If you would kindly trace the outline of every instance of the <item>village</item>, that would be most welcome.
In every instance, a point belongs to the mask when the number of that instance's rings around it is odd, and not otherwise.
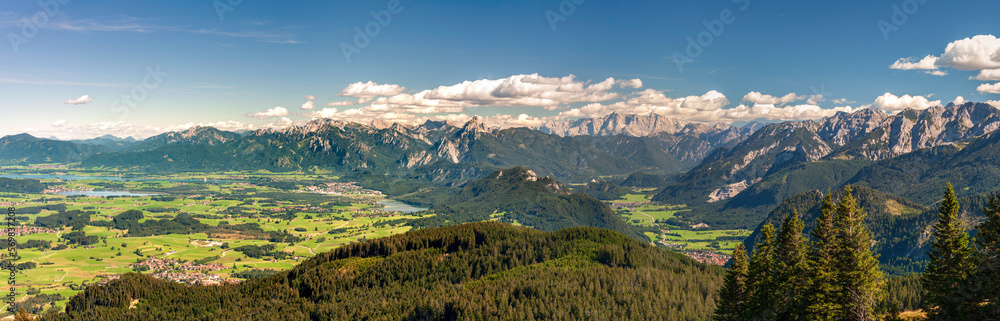
[[[356,185],[356,182],[334,182],[330,183],[325,183],[325,186],[309,186],[305,188],[307,191],[320,194],[339,195],[360,195],[383,196],[382,192],[380,191],[365,189],[360,186]]]

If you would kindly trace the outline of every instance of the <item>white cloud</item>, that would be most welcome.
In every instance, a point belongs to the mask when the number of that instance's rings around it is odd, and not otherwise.
[[[748,101],[757,104],[764,104],[783,105],[802,100],[807,100],[807,103],[814,105],[824,100],[822,95],[800,96],[794,93],[790,93],[780,97],[764,94],[754,91],[745,95],[742,99],[742,101]]]
[[[1000,69],[985,69],[980,71],[978,75],[970,79],[984,81],[996,81],[1000,80]]]
[[[245,116],[263,119],[267,118],[287,116],[289,114],[288,110],[283,107],[275,107],[267,110],[255,113],[249,113]]]
[[[849,106],[827,109],[811,104],[788,106],[777,106],[773,104],[754,103],[752,106],[740,105],[733,108],[725,108],[729,103],[728,99],[722,94],[716,91],[710,91],[700,96],[691,96],[680,98],[666,97],[663,92],[647,89],[638,96],[623,102],[614,103],[607,105],[595,103],[561,112],[557,117],[561,118],[574,117],[587,117],[598,116],[614,112],[629,114],[656,114],[676,118],[683,122],[719,122],[726,123],[761,119],[770,120],[791,120],[814,119],[830,116],[840,111],[851,112],[856,110]],[[796,99],[768,96],[757,93],[749,95],[748,100],[771,101],[775,102],[807,99],[818,100],[822,98],[818,95],[810,96],[795,96]]]
[[[920,110],[929,108],[935,106],[941,106],[941,100],[931,101],[926,97],[917,95],[913,96],[908,95],[898,96],[890,93],[886,93],[877,98],[871,106],[893,113],[907,109],[913,109]]]
[[[327,106],[352,106],[358,104],[358,102],[355,102],[350,100],[347,100],[343,101],[333,102],[327,103]]]
[[[990,101],[985,101],[985,103],[989,104],[998,109],[1000,109],[1000,100],[992,100]]]
[[[492,126],[504,128],[517,127],[535,127],[543,125],[547,121],[546,119],[527,115],[522,113],[516,116],[512,115],[499,114],[492,116],[485,117],[484,122]]]
[[[636,106],[651,105],[651,107],[663,109],[680,109],[703,110],[710,110],[719,109],[729,104],[729,100],[720,92],[713,90],[706,93],[700,96],[691,96],[679,98],[675,98],[667,97],[663,91],[657,91],[650,88],[639,93],[639,96],[627,100],[625,104]]]
[[[959,70],[980,70],[979,74],[970,79],[985,81],[993,81],[1000,80],[1000,39],[991,34],[987,35],[979,35],[954,41],[948,44],[940,56],[929,55],[918,61],[913,58],[900,58],[889,68],[906,70],[917,69],[929,70],[924,73],[939,76],[944,76],[949,74],[945,71],[936,69],[943,67],[949,67]],[[977,87],[978,92],[989,93],[1000,93],[1000,84],[983,84]]]
[[[956,105],[961,105],[967,102],[963,96],[958,96],[951,102]]]
[[[944,52],[937,63],[938,66],[946,66],[961,70],[970,70],[993,69],[1000,68],[1000,40],[992,35],[978,35],[973,37],[959,40],[948,44]]]
[[[914,58],[901,58],[891,65],[889,69],[910,70],[933,70],[939,68],[936,64],[939,58],[931,55],[929,55],[918,61]]]
[[[827,109],[814,105],[807,104],[783,107],[779,107],[769,104],[756,104],[751,107],[744,105],[740,105],[734,108],[722,110],[721,116],[730,121],[763,119],[770,120],[788,121],[793,120],[818,119],[831,116],[839,112],[844,112],[849,113],[856,110],[850,106],[838,107]]]
[[[393,84],[383,84],[381,85],[371,81],[363,83],[361,82],[353,83],[349,85],[339,93],[339,96],[355,97],[371,97],[396,95],[401,93],[407,88]]]
[[[640,79],[636,78],[636,79],[627,80],[620,83],[620,87],[623,88],[635,88],[637,89],[642,87],[643,85],[642,81]]]
[[[314,101],[310,100],[302,104],[300,108],[304,110],[310,110],[315,108],[315,106]]]
[[[55,121],[52,125],[52,127],[62,127],[66,125],[67,121],[66,119],[62,119]]]
[[[315,101],[316,99],[316,97],[312,95],[307,95],[303,97],[303,99],[311,101]]]
[[[83,95],[81,97],[64,101],[64,104],[79,105],[86,104],[91,102],[95,99],[94,98],[88,95]]]
[[[288,127],[293,125],[300,124],[304,124],[304,122],[293,122],[290,118],[286,117],[281,117],[276,121],[271,122],[260,126],[263,128],[272,128],[279,129]]]
[[[331,118],[331,119],[336,117],[339,111],[335,108],[322,108],[324,109],[311,113],[304,115],[311,118]]]
[[[255,125],[231,120],[226,121],[222,121],[203,123],[195,123],[191,122],[162,128],[162,132],[181,131],[194,127],[212,127],[220,130],[229,131],[236,131],[251,130],[255,129]]]
[[[977,91],[984,93],[1000,94],[1000,82],[992,84],[983,84],[977,87]]]
[[[501,79],[482,79],[449,86],[442,86],[413,95],[414,105],[433,106],[437,105],[463,107],[494,106],[535,106],[553,109],[572,103],[605,101],[619,98],[620,94],[610,91],[618,84],[637,85],[633,80],[624,81],[609,78],[597,83],[577,81],[573,75],[558,78],[541,76],[537,74],[523,74]]]
[[[992,35],[978,35],[973,37],[959,40],[949,43],[946,47],[943,54],[939,56],[928,55],[918,61],[914,58],[901,58],[891,65],[891,69],[911,70],[915,69],[932,70],[942,67],[950,67],[960,70],[972,70],[995,69],[1000,68],[1000,40]]]

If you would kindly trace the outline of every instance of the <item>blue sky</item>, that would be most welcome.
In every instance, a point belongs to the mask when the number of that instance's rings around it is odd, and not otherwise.
[[[428,118],[460,121],[479,114],[498,126],[536,125],[545,121],[618,112],[656,113],[689,121],[739,123],[752,120],[772,121],[819,118],[836,110],[850,111],[867,106],[892,111],[949,103],[959,96],[971,102],[1000,100],[1000,47],[992,35],[1000,35],[999,3],[995,1],[756,1],[603,1],[599,0],[487,1],[468,2],[407,0],[347,1],[98,1],[42,0],[59,5],[43,7],[34,1],[7,2],[0,9],[0,31],[7,39],[0,46],[0,117],[6,121],[0,135],[28,132],[39,136],[88,137],[105,134],[146,136],[195,124],[213,125],[226,129],[281,127],[320,117],[366,122],[376,119],[414,123]],[[355,42],[356,29],[368,32],[368,41]],[[690,58],[679,70],[674,53]],[[691,49],[688,38],[706,45]],[[344,46],[357,48],[347,60]],[[313,109],[302,109],[309,100]]]

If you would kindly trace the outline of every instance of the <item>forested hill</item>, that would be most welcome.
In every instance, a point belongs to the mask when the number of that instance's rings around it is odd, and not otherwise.
[[[938,208],[934,206],[925,207],[896,195],[885,193],[863,186],[852,186],[852,194],[860,206],[867,214],[865,221],[876,242],[872,250],[879,255],[880,264],[884,271],[890,274],[899,275],[923,270],[927,260],[926,254],[931,238],[929,232],[932,226],[938,219]],[[795,195],[786,199],[774,210],[764,220],[744,243],[751,249],[759,237],[761,229],[765,224],[771,224],[778,228],[785,217],[794,211],[798,211],[805,225],[804,232],[807,236],[815,226],[822,206],[823,195],[819,190]],[[989,193],[959,195],[960,215],[974,233],[974,227],[983,220],[981,210],[986,204]],[[837,199],[843,196],[843,190],[833,191],[833,198]],[[940,186],[936,192],[940,194],[944,192],[944,185]]]
[[[436,215],[416,220],[410,223],[417,227],[435,227],[453,224],[486,220],[494,218],[507,222],[515,222],[541,230],[552,231],[570,227],[587,226],[614,230],[639,240],[648,241],[646,237],[635,231],[627,224],[606,204],[583,193],[570,193],[569,189],[561,183],[549,177],[539,177],[534,171],[521,167],[515,167],[494,172],[486,177],[469,182],[457,195],[432,207]]]
[[[575,228],[546,232],[494,222],[481,222],[424,230],[347,245],[319,255],[277,275],[224,286],[187,286],[143,275],[129,274],[104,286],[91,286],[70,300],[65,313],[46,316],[43,320],[363,320],[486,319],[500,317],[508,319],[681,320],[709,320],[717,300],[716,292],[721,285],[721,269],[700,264],[675,253],[652,247],[615,232],[592,228]]]

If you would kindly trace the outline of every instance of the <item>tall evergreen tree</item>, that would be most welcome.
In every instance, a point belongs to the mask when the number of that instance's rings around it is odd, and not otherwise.
[[[858,208],[855,200],[851,194],[852,190],[847,187],[838,207],[835,220],[836,232],[836,249],[833,265],[836,270],[836,279],[841,293],[838,297],[838,302],[842,307],[838,319],[860,321],[875,320],[875,309],[881,297],[881,292],[885,281],[875,254],[871,251],[872,243],[872,236],[864,222],[866,214],[863,210]]]
[[[724,281],[723,287],[720,291],[720,301],[712,319],[716,321],[741,321],[747,307],[748,294],[747,281],[749,270],[749,263],[744,244],[738,243],[732,254],[732,260]]]
[[[773,252],[775,267],[775,303],[776,315],[779,320],[794,320],[804,316],[803,295],[806,289],[807,281],[807,253],[808,241],[803,235],[804,224],[796,210],[784,219],[776,241],[776,247]]]
[[[840,308],[837,297],[840,292],[836,282],[836,274],[832,266],[836,247],[836,232],[834,219],[836,212],[836,207],[832,200],[832,193],[828,193],[824,199],[820,216],[815,227],[811,232],[812,239],[808,254],[809,275],[808,290],[805,295],[806,305],[806,314],[813,320],[821,321],[828,320],[836,320],[836,316],[840,314]]]
[[[761,229],[761,239],[756,245],[750,263],[748,278],[750,293],[745,316],[742,320],[775,320],[775,312],[774,305],[775,301],[774,268],[774,255],[776,239],[774,225],[768,224]]]
[[[991,196],[983,210],[986,221],[978,226],[978,234],[976,238],[976,249],[975,258],[977,265],[976,275],[971,281],[980,285],[981,289],[976,299],[977,302],[988,302],[982,307],[981,316],[984,320],[1000,320],[1000,193]]]
[[[972,250],[969,246],[969,237],[959,219],[959,205],[954,193],[952,186],[949,182],[946,187],[944,198],[939,208],[939,219],[934,228],[934,239],[928,254],[929,260],[923,276],[923,286],[926,292],[925,302],[932,308],[932,313],[935,319],[944,320],[961,320],[971,306],[964,286],[973,270]]]

